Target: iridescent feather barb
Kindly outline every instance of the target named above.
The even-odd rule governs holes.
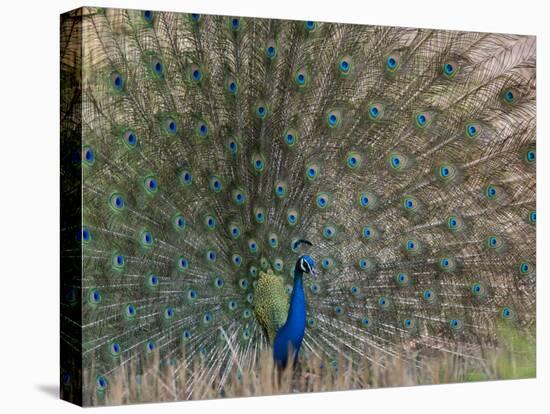
[[[476,358],[495,344],[499,325],[532,330],[535,319],[535,39],[526,36],[123,10],[87,9],[83,18],[84,64],[82,124],[83,228],[70,230],[83,244],[83,363],[106,383],[86,384],[89,396],[108,387],[109,376],[131,363],[159,353],[161,360],[179,361],[178,370],[190,383],[206,380],[222,388],[231,372],[255,366],[286,320],[301,238],[311,240],[307,256],[315,259],[318,279],[303,276],[307,316],[301,358],[317,357],[355,364],[377,352],[392,358],[408,358],[411,350]],[[271,280],[267,290],[261,280]],[[202,370],[192,371],[203,360]]]

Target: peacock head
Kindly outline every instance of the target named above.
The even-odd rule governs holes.
[[[311,256],[307,255],[304,255],[299,257],[298,261],[296,263],[295,271],[299,271],[299,272],[311,274],[313,277],[317,277],[316,271],[315,268],[315,262]]]

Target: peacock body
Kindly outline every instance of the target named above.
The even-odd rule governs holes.
[[[203,380],[222,390],[232,373],[259,364],[259,355],[267,349],[281,365],[286,365],[289,342],[297,361],[310,359],[381,362],[374,355],[405,359],[411,350],[479,358],[496,344],[500,325],[532,330],[535,319],[535,40],[527,36],[111,9],[86,8],[62,20],[62,53],[76,20],[82,26],[81,156],[67,168],[82,168],[82,224],[62,230],[82,245],[82,279],[64,287],[64,309],[81,305],[83,367],[93,380],[83,381],[89,399],[106,392],[114,375],[134,363],[141,368],[152,355],[176,365],[179,374],[188,373],[183,389]],[[318,278],[299,270],[305,256]],[[299,239],[311,240],[312,246],[295,244]]]

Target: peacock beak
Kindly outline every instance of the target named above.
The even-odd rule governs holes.
[[[317,278],[317,273],[315,269],[313,268],[311,268],[310,273],[311,274],[313,278]]]

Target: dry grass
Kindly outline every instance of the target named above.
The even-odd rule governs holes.
[[[196,363],[193,367],[161,363],[157,353],[140,363],[127,364],[113,373],[109,380],[108,389],[103,393],[94,392],[85,393],[85,405],[112,405],[192,399],[208,399],[226,397],[236,397],[373,388],[505,379],[535,377],[535,338],[507,333],[505,344],[497,349],[485,350],[480,359],[466,358],[452,353],[438,353],[431,356],[411,353],[410,358],[404,359],[391,358],[384,354],[370,354],[375,363],[366,360],[355,363],[343,359],[330,363],[314,358],[303,360],[295,369],[289,368],[283,372],[278,372],[274,367],[270,352],[262,353],[256,365],[241,372],[235,367],[224,375],[215,376],[201,363]],[[89,375],[88,383],[94,384],[94,379]]]

